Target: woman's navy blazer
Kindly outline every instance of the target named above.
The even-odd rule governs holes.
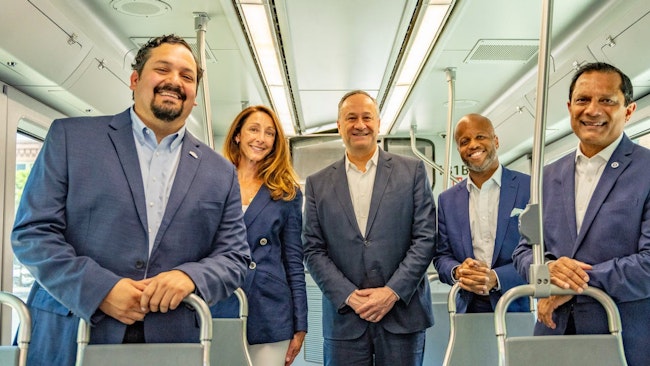
[[[247,326],[247,335],[249,344],[271,343],[291,339],[296,331],[307,331],[307,301],[301,237],[302,221],[302,194],[299,189],[296,196],[292,201],[272,200],[268,187],[262,186],[243,216],[247,230],[247,239],[252,255],[252,259],[243,289],[247,296],[249,305],[249,312]],[[230,318],[239,316],[239,303],[234,295],[216,304],[211,309],[213,317]]]

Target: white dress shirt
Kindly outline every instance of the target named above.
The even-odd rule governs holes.
[[[474,252],[474,258],[486,263],[491,268],[494,249],[496,233],[501,182],[502,174],[503,170],[501,164],[488,180],[484,182],[479,189],[469,177],[467,183],[467,188],[469,192],[469,215],[472,240],[472,244]]]
[[[579,143],[576,151],[575,164],[575,205],[576,225],[577,233],[579,233],[583,222],[585,213],[588,207],[589,203],[606,165],[621,140],[623,135],[621,134],[618,138],[605,148],[595,155],[590,158],[586,157],[582,152]]]
[[[355,164],[350,161],[346,152],[345,157],[345,164],[349,190],[355,215],[360,232],[365,237],[370,205],[372,196],[377,167],[379,146],[377,147],[374,154],[366,164],[364,173],[358,169]]]

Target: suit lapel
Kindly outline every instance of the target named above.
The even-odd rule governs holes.
[[[458,223],[463,226],[461,229],[461,240],[464,257],[474,258],[470,219],[469,206],[469,192],[467,186],[467,179],[465,179],[460,183],[451,188],[459,191],[457,195],[453,195],[456,197],[454,204],[458,207],[464,209],[457,209],[452,211],[456,216],[454,220],[449,220],[448,225]]]
[[[575,254],[587,233],[600,208],[612,189],[618,178],[631,162],[629,155],[632,152],[633,144],[625,135],[619,146],[615,150],[610,159],[606,164],[601,177],[594,191],[585,213],[582,226],[575,245],[572,255],[576,255]]]
[[[130,116],[130,108],[125,111],[115,116],[109,126],[113,129],[108,133],[118,156],[129,186],[136,210],[143,228],[146,232],[147,224],[147,217],[144,190],[141,169],[139,165],[139,160],[135,144]]]
[[[577,235],[577,229],[575,205],[575,151],[567,160],[563,167],[561,168],[562,172],[559,181],[560,192],[563,202],[563,206],[565,209],[565,219],[569,226],[569,230],[571,237],[571,242],[575,243]],[[545,218],[547,221],[549,218]]]
[[[255,219],[272,200],[270,192],[268,188],[264,185],[262,185],[256,194],[250,205],[244,214],[244,219],[246,227],[250,227]]]
[[[165,209],[161,224],[152,249],[152,253],[155,251],[159,243],[176,212],[182,203],[187,193],[198,170],[202,156],[202,152],[199,148],[199,142],[186,130],[180,154],[178,166],[167,205]]]
[[[376,173],[370,205],[366,230],[364,237],[366,237],[372,227],[373,222],[375,218],[391,174],[392,172],[392,158],[385,154],[381,149],[379,150],[378,163],[376,169]]]
[[[330,184],[334,189],[335,195],[339,202],[351,226],[355,228],[357,232],[361,235],[354,211],[349,190],[345,164],[345,157],[331,167],[330,180]]]
[[[503,168],[502,177],[502,185],[500,192],[497,222],[497,228],[495,236],[495,241],[492,259],[492,266],[496,262],[503,244],[510,220],[510,216],[512,211],[515,206],[515,201],[518,193],[519,183],[516,176],[507,169]]]

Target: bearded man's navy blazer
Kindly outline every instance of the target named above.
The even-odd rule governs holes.
[[[27,303],[32,314],[33,332],[28,358],[30,364],[73,365],[76,349],[75,341],[79,316],[92,324],[91,343],[121,343],[127,326],[97,309],[108,293],[121,278],[140,280],[174,269],[181,270],[193,280],[198,294],[210,304],[227,297],[243,284],[250,257],[242,214],[238,181],[234,166],[187,132],[182,143],[180,159],[166,209],[150,255],[145,195],[129,110],[114,116],[74,118],[54,121],[26,184],[11,238],[15,255],[30,271],[36,279]],[[167,313],[148,313],[144,321],[146,342],[198,342],[197,315],[185,305]]]

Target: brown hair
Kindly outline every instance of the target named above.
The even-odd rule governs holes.
[[[267,114],[273,122],[276,134],[273,146],[270,153],[264,158],[259,167],[258,176],[269,189],[271,192],[271,197],[275,200],[282,199],[289,202],[295,198],[299,184],[297,175],[294,170],[291,164],[289,150],[284,133],[277,116],[271,109],[265,106],[260,105],[247,107],[237,115],[232,123],[226,138],[223,149],[223,154],[228,159],[237,167],[241,156],[239,145],[234,139],[240,133],[243,126],[248,117],[255,112],[259,112]]]
[[[163,44],[170,44],[174,45],[179,44],[185,47],[192,53],[197,69],[197,89],[203,75],[203,70],[200,65],[199,62],[190,45],[182,38],[173,34],[168,35],[164,35],[150,39],[149,41],[140,48],[131,66],[134,71],[141,75],[145,64],[151,56],[151,50],[160,46]]]

